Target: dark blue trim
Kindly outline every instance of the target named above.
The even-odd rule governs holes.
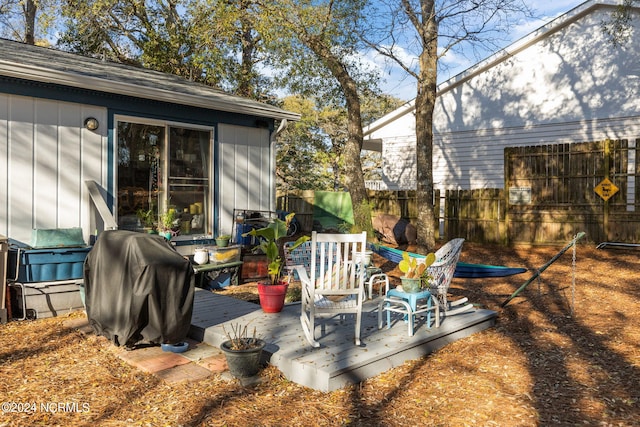
[[[107,205],[111,207],[115,207],[115,188],[116,184],[115,179],[115,163],[116,159],[114,154],[115,150],[114,131],[114,118],[112,114],[108,114],[108,118],[107,151],[108,149],[107,156]],[[111,213],[116,217],[115,212]]]
[[[77,88],[49,83],[37,82],[3,76],[0,76],[0,93],[10,94],[99,106],[111,109],[117,114],[128,115],[211,126],[218,123],[230,124],[251,127],[267,127],[273,131],[275,124],[275,119],[177,104],[97,91]]]
[[[212,187],[213,191],[211,203],[212,203],[212,232],[214,237],[220,235],[219,223],[218,225],[219,218],[218,209],[214,209],[215,206],[221,206],[220,201],[220,191],[219,170],[220,156],[218,127],[216,126],[214,131],[212,161],[212,178],[213,182]],[[236,218],[232,218],[234,222]]]

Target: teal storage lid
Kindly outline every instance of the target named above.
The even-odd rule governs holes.
[[[86,244],[83,238],[82,230],[79,226],[72,228],[42,229],[32,229],[32,236],[30,246],[35,249],[46,248],[73,247],[84,247]]]

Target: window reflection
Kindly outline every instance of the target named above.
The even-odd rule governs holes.
[[[211,140],[211,132],[207,130],[144,124],[121,121],[117,126],[118,156],[118,228],[141,231],[159,228],[159,216],[170,210],[176,213],[176,219],[172,227],[172,235],[209,234],[209,179]]]

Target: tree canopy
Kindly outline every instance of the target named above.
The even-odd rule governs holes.
[[[303,114],[303,119],[280,134],[277,176],[278,185],[284,189],[300,188],[349,189],[355,210],[367,204],[364,169],[374,174],[376,160],[362,161],[363,125],[398,106],[380,94],[381,73],[366,56],[371,51],[392,61],[416,80],[416,130],[418,221],[418,244],[428,249],[434,246],[433,178],[432,169],[433,138],[432,119],[435,102],[439,59],[449,52],[472,52],[476,49],[498,48],[501,37],[522,17],[531,16],[524,0],[153,0],[0,0],[0,31],[6,36],[29,43],[50,42],[54,28],[61,34],[55,43],[66,50],[175,74],[251,98],[280,105]],[[371,224],[360,224],[366,230]],[[623,14],[618,22],[625,23]]]

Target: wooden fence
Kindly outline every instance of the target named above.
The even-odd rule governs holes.
[[[516,243],[547,244],[565,243],[581,230],[586,233],[585,239],[594,242],[615,242],[640,243],[640,139],[634,145],[625,140],[519,147],[505,149],[505,189],[447,190],[444,194],[444,209],[440,210],[440,193],[435,194],[436,229],[442,231],[441,237],[446,240],[456,237],[463,237],[469,241],[506,244]],[[382,212],[400,216],[416,223],[417,207],[414,191],[368,191],[375,214]],[[304,230],[311,230],[313,225],[313,190],[278,196],[278,208],[296,212]],[[606,178],[619,190],[612,195],[608,193],[613,187],[602,181]],[[604,191],[609,198],[605,200],[596,190]]]
[[[585,231],[587,240],[594,242],[611,241],[633,243],[640,242],[640,192],[638,188],[640,173],[638,150],[638,141],[630,146],[627,140],[607,141],[509,148],[505,149],[505,187],[509,193],[505,198],[509,202],[506,214],[506,237],[509,242],[526,242],[539,243],[567,241],[579,231]],[[612,185],[619,190],[611,194]],[[597,191],[608,193],[602,197]]]

